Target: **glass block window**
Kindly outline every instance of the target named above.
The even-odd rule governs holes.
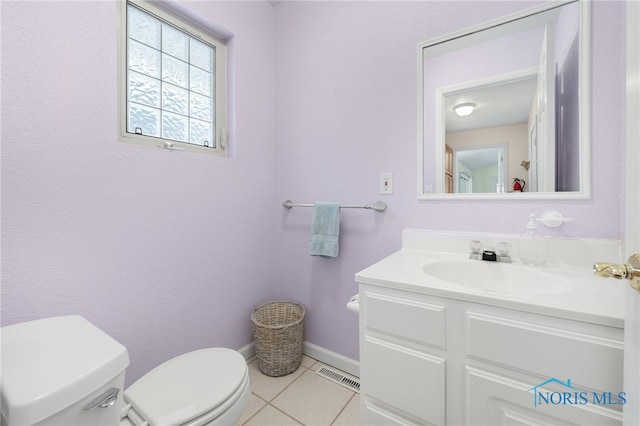
[[[157,8],[146,3],[142,6],[127,1],[125,12],[124,41],[125,94],[121,114],[125,117],[121,126],[121,136],[132,141],[175,149],[190,150],[194,147],[216,153],[224,153],[224,126],[225,108],[224,71],[225,45],[218,40],[201,32],[193,33],[188,31],[191,25]]]

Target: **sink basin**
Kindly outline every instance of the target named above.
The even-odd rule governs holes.
[[[563,293],[569,291],[571,287],[571,281],[563,276],[528,266],[476,260],[447,260],[428,263],[423,266],[424,273],[431,277],[482,291],[501,293],[538,294]]]

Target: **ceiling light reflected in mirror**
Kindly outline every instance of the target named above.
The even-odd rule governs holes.
[[[473,103],[463,103],[455,106],[454,109],[455,112],[458,116],[463,117],[470,115],[474,110],[477,104]]]

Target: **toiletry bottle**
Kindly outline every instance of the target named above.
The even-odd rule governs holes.
[[[538,266],[545,265],[547,258],[547,239],[538,230],[535,214],[530,214],[529,221],[526,226],[527,230],[521,234],[518,243],[518,250],[521,261],[525,264]]]

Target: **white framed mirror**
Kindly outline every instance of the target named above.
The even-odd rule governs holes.
[[[590,110],[589,87],[589,3],[583,0],[567,0],[554,2],[418,44],[418,200],[447,199],[577,199],[590,197],[590,139],[589,130]]]

